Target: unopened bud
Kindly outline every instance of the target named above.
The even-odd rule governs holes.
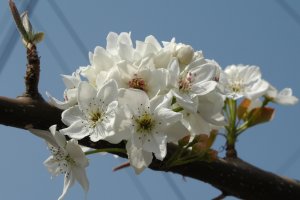
[[[178,49],[177,52],[177,56],[178,60],[180,63],[181,64],[188,65],[192,60],[194,55],[194,51],[192,47],[189,45],[184,45]]]
[[[207,151],[207,147],[205,143],[200,142],[195,144],[192,146],[192,151],[196,153],[200,153],[205,151],[206,149]]]
[[[198,142],[205,143],[205,145],[208,141],[208,137],[209,138],[207,134],[200,134],[194,137],[196,138],[194,139],[198,144]]]
[[[181,146],[185,146],[189,143],[190,139],[190,135],[188,135],[184,137],[178,141],[178,144]]]

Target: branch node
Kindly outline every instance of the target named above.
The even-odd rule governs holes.
[[[233,144],[228,144],[227,142],[226,147],[226,157],[224,158],[237,158],[237,152],[235,148],[235,145]]]

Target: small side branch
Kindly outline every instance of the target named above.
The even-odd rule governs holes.
[[[24,94],[24,96],[27,96],[32,98],[33,99],[42,99],[41,95],[39,94],[38,87],[40,72],[40,61],[38,55],[37,50],[35,45],[30,45],[30,48],[28,45],[27,50],[27,66],[25,78],[25,82],[26,90]]]
[[[25,85],[26,89],[23,95],[21,96],[29,97],[33,99],[40,100],[42,100],[42,96],[39,94],[38,87],[40,71],[40,60],[38,55],[36,46],[32,37],[32,30],[26,30],[26,29],[23,24],[21,17],[17,8],[16,7],[15,3],[11,0],[9,2],[10,9],[17,27],[19,31],[24,44],[25,44],[27,51],[27,66],[25,78]],[[27,24],[30,23],[28,19]]]

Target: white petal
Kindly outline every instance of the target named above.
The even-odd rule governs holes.
[[[132,61],[133,55],[134,52],[132,47],[126,44],[120,43],[119,46],[119,53],[118,51],[120,58],[121,56],[121,59],[125,60]]]
[[[56,159],[54,159],[52,155],[46,159],[43,163],[48,170],[51,174],[56,176],[60,174],[59,168],[58,165],[59,162],[56,161]]]
[[[111,102],[116,100],[118,96],[117,83],[113,80],[111,80],[104,84],[103,86],[99,91],[97,95],[97,99],[101,99],[106,105],[110,104]]]
[[[183,126],[181,122],[178,122],[172,125],[167,127],[164,132],[167,133],[167,142],[174,142],[174,143],[178,142],[178,140],[183,138],[184,136],[189,135],[189,133],[188,129],[184,126]]]
[[[65,136],[57,131],[56,130],[56,125],[52,125],[49,129],[55,140],[59,147],[63,148],[65,147],[66,141]]]
[[[191,96],[187,94],[183,93],[179,93],[179,92],[173,89],[172,92],[173,94],[176,98],[176,102],[182,107],[186,110],[187,110],[191,112],[196,112],[198,105],[197,97],[195,98],[191,98]]]
[[[216,70],[217,70],[216,66],[209,63],[207,63],[198,67],[193,68],[188,72],[191,73],[194,78],[195,83],[196,82],[205,81],[213,80],[214,76],[215,78]]]
[[[132,46],[131,33],[129,32],[130,33],[126,32],[121,32],[118,38],[118,42],[125,45]]]
[[[72,172],[74,176],[74,177],[79,183],[87,194],[88,191],[89,189],[89,182],[87,177],[86,172],[84,168],[74,166],[73,168],[72,166]]]
[[[197,110],[198,110],[198,114],[199,112],[203,118],[207,120],[211,119],[213,116],[219,113],[221,113],[224,105],[224,100],[222,96],[217,92],[215,91],[211,91],[213,92],[206,94],[208,95],[200,96],[198,98],[198,102],[199,102]]]
[[[160,50],[161,49],[161,45],[160,44],[154,36],[150,35],[145,38],[145,43],[148,43],[153,45],[156,49],[156,50]]]
[[[172,53],[169,51],[161,51],[154,57],[154,61],[156,68],[167,68],[169,64],[172,57]]]
[[[79,146],[77,141],[73,139],[72,139],[68,141],[66,146],[66,150],[69,154],[71,158],[75,161],[77,166],[83,167],[83,168],[88,166],[88,160],[82,150],[80,146]]]
[[[158,117],[160,121],[161,119],[165,124],[170,125],[171,125],[181,120],[182,118],[182,114],[178,112],[175,112],[167,108],[165,108],[161,107],[163,108],[158,108],[156,111],[157,119]]]
[[[260,80],[251,87],[251,91],[247,91],[245,92],[245,96],[250,99],[256,99],[264,95],[269,87],[269,86],[268,82],[264,81],[265,80]]]
[[[140,114],[139,113],[139,109],[144,109],[148,110],[148,107],[150,107],[150,102],[148,97],[146,93],[143,91],[135,89],[121,89],[119,92],[119,103],[122,105],[126,105],[134,115]]]
[[[191,88],[191,92],[195,93],[195,95],[204,95],[210,92],[216,88],[217,84],[217,82],[213,81],[207,81],[203,82],[199,82],[195,84],[193,84]]]
[[[138,52],[139,53],[141,57],[146,57],[152,54],[158,50],[151,44],[139,41],[136,41],[136,52]]]
[[[90,105],[89,104],[95,97],[97,92],[95,88],[88,83],[84,81],[79,84],[78,91],[78,102],[81,110],[85,111],[90,109]]]
[[[64,110],[76,104],[76,100],[74,99],[73,101],[73,99],[70,101],[61,101],[52,96],[51,95],[49,92],[46,92],[46,96],[47,95],[49,99],[49,103],[60,109]]]
[[[298,102],[298,98],[292,95],[292,89],[290,88],[286,88],[284,89],[278,93],[277,97],[275,98],[275,102],[279,104],[286,105],[293,105],[297,103]]]
[[[209,134],[209,133],[211,130],[209,123],[202,118],[199,114],[195,113],[185,113],[182,121],[183,123],[190,132],[192,135],[205,134]]]
[[[71,171],[69,176],[68,177],[66,173],[64,180],[64,184],[63,191],[61,195],[58,199],[59,200],[63,200],[66,194],[70,187],[74,184],[75,180],[75,178],[72,173]]]
[[[156,158],[160,160],[163,160],[166,155],[167,151],[166,146],[166,140],[167,136],[161,133],[154,133],[152,136],[151,134],[146,136],[143,146],[143,150],[144,150],[148,152],[152,152],[154,153]]]
[[[134,74],[137,74],[138,70],[139,69],[135,66],[129,63],[127,62],[129,61],[122,61],[117,64],[117,68],[120,74],[119,76],[120,76],[124,83],[128,85],[128,82],[133,78]]]
[[[107,44],[106,48],[109,52],[113,52],[117,50],[118,44],[118,34],[113,32],[110,32],[107,36],[106,41],[107,39]]]
[[[81,80],[80,79],[79,75],[75,73],[72,76],[68,75],[62,75],[63,81],[64,83],[67,88],[68,89],[72,89],[76,87],[77,87]]]
[[[79,106],[74,106],[70,108],[64,111],[63,110],[62,117],[62,122],[68,126],[69,126],[73,123],[77,121],[81,121],[84,117],[83,114],[79,108]]]
[[[126,111],[126,107],[119,107],[116,114],[114,126],[113,125],[114,134],[109,134],[112,136],[109,136],[105,139],[109,142],[115,144],[119,143],[123,140],[128,140],[130,137],[132,126],[132,122],[130,118],[131,117],[130,112]]]
[[[179,65],[177,59],[172,59],[174,60],[171,60],[169,65],[168,68],[169,74],[167,82],[168,86],[174,87],[177,88],[178,86],[178,82],[180,71]]]
[[[94,51],[93,58],[93,65],[98,73],[101,71],[105,70],[106,71],[110,69],[114,64],[113,60],[112,59],[109,54],[108,54],[104,48],[97,46]]]
[[[97,125],[94,129],[94,130],[90,135],[90,137],[91,141],[96,142],[100,140],[104,139],[108,136],[111,136],[108,134],[112,134],[112,132],[108,132],[103,126],[104,125],[101,124]]]
[[[126,145],[126,149],[128,154],[128,157],[131,165],[134,169],[136,174],[140,174],[145,168],[149,166],[152,161],[153,158],[152,153],[143,151],[141,148],[138,148],[133,145],[132,145],[130,141],[128,141]]]
[[[68,127],[60,130],[60,131],[62,134],[70,136],[70,137],[78,140],[83,138],[89,135],[90,134],[90,130],[89,129],[88,124],[87,124],[83,121],[76,121]]]

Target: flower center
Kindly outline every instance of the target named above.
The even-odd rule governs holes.
[[[178,83],[179,87],[179,90],[183,92],[189,92],[191,88],[192,78],[192,74],[190,71],[185,78],[183,78],[181,77]]]
[[[155,125],[155,121],[150,114],[146,113],[139,117],[140,118],[135,119],[135,121],[137,124],[137,132],[142,133],[150,133],[153,128]]]
[[[143,79],[138,77],[137,74],[134,74],[134,78],[129,81],[128,84],[130,88],[132,88],[142,90],[146,92],[147,92],[147,86],[144,80]]]
[[[89,118],[91,122],[93,128],[94,127],[95,127],[98,121],[100,121],[102,119],[102,115],[100,111],[98,110],[89,114],[90,115]]]
[[[234,93],[239,93],[244,91],[244,83],[243,85],[242,81],[236,81],[234,82],[230,85],[231,89]]]

